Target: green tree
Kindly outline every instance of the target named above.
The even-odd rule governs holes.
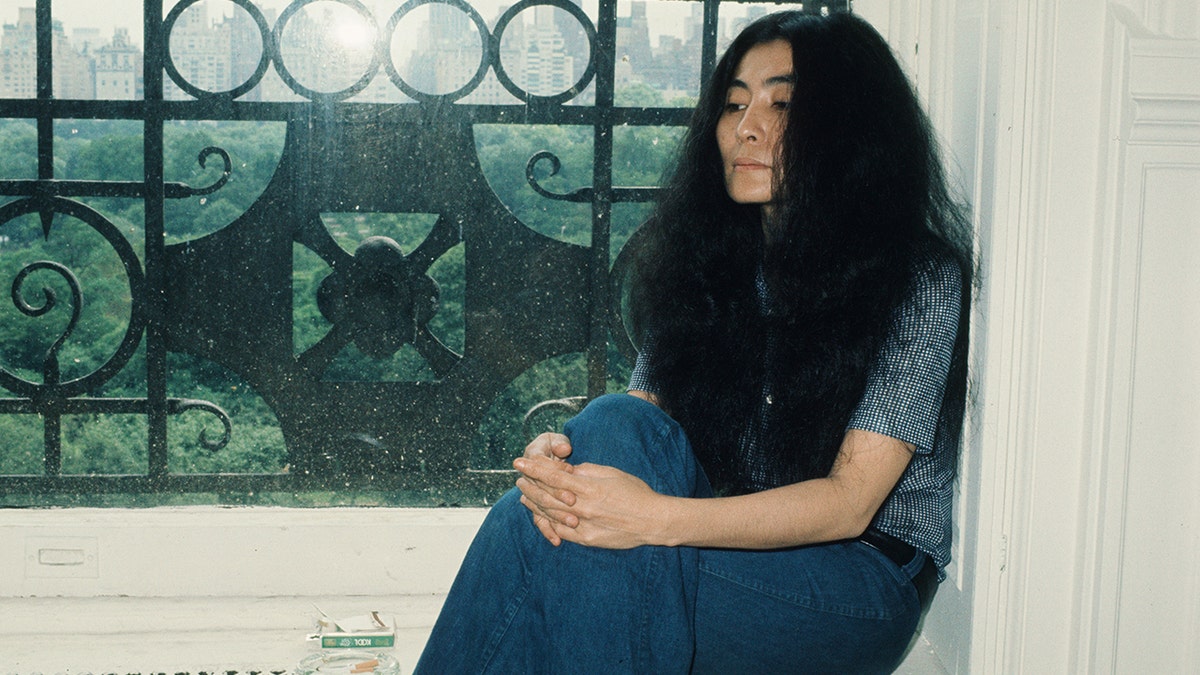
[[[550,161],[544,160],[534,168],[540,186],[553,192],[564,193],[592,185],[592,128],[532,125],[517,128],[507,125],[475,125],[477,151],[481,167],[493,191],[515,216],[535,231],[554,238],[573,243],[586,244],[590,239],[591,205],[545,199],[526,182],[525,168],[529,159],[542,150],[550,152],[560,159],[560,170],[555,176],[549,176]]]
[[[664,100],[662,94],[647,84],[640,82],[636,82],[617,90],[614,95],[614,100],[617,106],[653,108],[664,106]]]
[[[234,168],[227,184],[210,194],[166,201],[164,216],[169,243],[217,232],[246,212],[271,181],[283,150],[283,123],[187,121],[168,124],[164,130],[164,179],[197,187],[212,185],[220,174],[222,161],[214,154],[202,168],[196,158],[204,147],[221,147],[229,153]],[[592,126],[478,125],[474,129],[479,160],[490,187],[515,216],[538,233],[587,246],[593,221],[590,205],[547,199],[529,187],[525,177],[526,162],[538,151],[551,151],[561,160],[560,171],[551,177],[547,160],[534,167],[540,186],[562,194],[593,184]],[[59,261],[78,274],[84,293],[79,325],[60,355],[71,377],[88,372],[109,358],[126,330],[130,303],[127,280],[113,249],[87,226],[72,219],[57,219],[50,238],[43,238],[35,215],[4,225],[0,242],[0,278],[12,279],[25,264],[42,258]],[[176,353],[168,361],[168,395],[210,401],[228,411],[235,431],[226,447],[214,452],[200,443],[202,430],[209,440],[221,434],[221,423],[210,413],[191,410],[168,421],[169,461],[172,472],[274,472],[282,470],[286,454],[276,416],[255,392],[219,364]],[[543,400],[587,393],[584,356],[577,353],[542,362],[520,377],[494,403],[475,446],[475,468],[504,468],[525,442],[521,420],[529,407]],[[75,120],[58,124],[55,145],[57,179],[142,181],[140,122]],[[140,473],[146,470],[146,419],[139,415],[76,415],[63,418],[63,466],[70,473]],[[46,317],[31,318],[0,302],[0,358],[6,367],[38,382],[44,352],[62,330],[71,308],[68,289],[53,274],[40,272],[29,280],[30,300],[40,298],[43,285],[54,289],[60,304]],[[613,183],[620,188],[658,185],[679,139],[678,128],[654,127],[613,130]],[[314,344],[330,329],[314,303],[320,283],[331,271],[327,262],[298,244],[292,258],[294,339],[298,352]],[[385,234],[394,238],[407,253],[420,244],[435,217],[427,214],[322,214],[331,232],[350,252],[366,235]],[[431,330],[454,349],[463,349],[464,244],[444,253],[428,272],[439,284],[441,308],[430,323]],[[42,472],[42,424],[35,416],[0,416],[0,464],[6,474]],[[380,362],[350,350],[335,363],[328,376],[351,379],[419,379],[432,376],[421,358],[410,350]],[[0,122],[0,179],[36,176],[36,129],[26,121]],[[141,255],[145,205],[138,199],[109,197],[84,199],[113,222]],[[144,345],[127,366],[94,395],[142,397],[146,395]],[[650,204],[614,204],[611,230],[614,254],[649,212]],[[610,349],[610,390],[620,390],[627,380],[629,364]],[[629,105],[662,105],[660,95],[637,86],[619,95]],[[169,497],[133,498],[124,503],[158,503]],[[333,499],[334,495],[313,495],[310,500]]]
[[[36,127],[30,122],[23,120],[0,119],[0,176],[0,180],[27,179],[35,178],[37,174],[37,144]]]

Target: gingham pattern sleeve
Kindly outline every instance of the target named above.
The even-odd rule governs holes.
[[[914,445],[918,454],[927,454],[933,451],[957,330],[962,298],[962,273],[950,259],[930,258],[920,264],[915,276],[911,294],[898,310],[891,330],[871,369],[864,394],[847,427],[886,435]]]
[[[660,393],[650,376],[648,362],[654,346],[654,339],[652,331],[644,341],[638,354],[632,370],[627,390],[637,390],[655,394]]]

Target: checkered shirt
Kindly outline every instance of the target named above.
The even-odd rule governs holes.
[[[941,569],[950,560],[952,492],[959,435],[941,431],[944,394],[952,362],[962,303],[962,281],[960,269],[948,258],[930,258],[917,265],[912,292],[896,313],[894,324],[870,370],[864,394],[847,427],[870,431],[896,438],[915,447],[915,455],[893,491],[874,518],[872,527],[909,543],[930,555]],[[654,347],[652,338],[644,346],[631,375],[629,390],[657,391],[649,376],[646,354]],[[770,428],[769,418],[749,423],[750,444],[754,436]],[[764,305],[768,304],[765,287],[760,278],[759,289]]]

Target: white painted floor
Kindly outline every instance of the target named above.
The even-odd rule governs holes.
[[[171,598],[0,598],[0,675],[107,675],[111,674],[174,675],[179,673],[221,675],[228,672],[291,673],[302,658],[320,649],[304,637],[315,631],[317,613],[314,604],[336,619],[375,609],[396,619],[397,647],[389,651],[401,664],[401,673],[410,674],[444,598],[440,595],[377,597]],[[946,675],[945,670],[919,636],[899,675]]]
[[[393,653],[405,675],[412,671],[467,548],[487,511],[483,509],[347,508],[313,509],[196,507],[163,507],[150,509],[0,509],[0,675],[165,675],[290,674],[303,658],[321,650],[304,637],[317,631],[318,607],[335,620],[375,610],[394,619],[399,631]],[[927,644],[919,636],[899,673],[903,675],[947,675]],[[388,589],[389,595],[370,595],[377,589]]]
[[[214,675],[229,672],[289,673],[306,656],[321,649],[304,637],[316,631],[317,606],[336,619],[374,610],[396,619],[398,644],[390,652],[400,661],[402,674],[411,672],[444,597],[432,595],[424,597],[402,596],[367,598],[342,597],[212,598],[32,598],[0,600],[3,630],[0,634],[0,675],[142,673],[207,673]]]

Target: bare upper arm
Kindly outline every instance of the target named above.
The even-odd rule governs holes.
[[[865,530],[880,507],[895,487],[913,457],[915,447],[898,439],[874,432],[851,428],[846,433],[829,477],[839,485],[848,507]]]
[[[631,389],[626,392],[629,394],[647,401],[657,406],[661,407],[659,398],[655,393],[639,390]]]

